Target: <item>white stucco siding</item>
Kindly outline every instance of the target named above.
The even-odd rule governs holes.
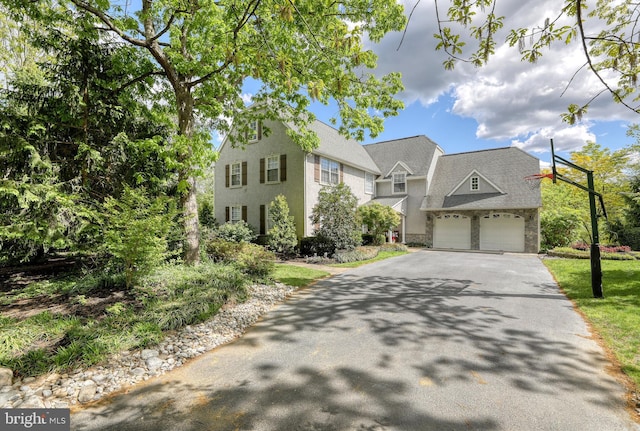
[[[412,234],[425,235],[425,214],[420,209],[425,191],[425,179],[415,179],[407,182],[408,195],[406,207],[406,234]]]
[[[309,236],[313,235],[314,229],[309,217],[311,216],[313,208],[317,203],[319,191],[327,184],[315,180],[315,154],[308,154],[305,161],[306,171],[306,202],[305,206],[306,212],[304,232],[304,236]],[[365,182],[365,171],[355,167],[342,163],[342,182],[349,186],[352,192],[358,198],[358,205],[362,205],[374,198],[374,195],[366,194],[364,190]]]
[[[278,194],[283,194],[287,199],[288,205],[296,223],[303,218],[304,212],[303,186],[304,152],[292,142],[286,134],[286,128],[280,122],[270,122],[266,124],[272,131],[267,138],[264,133],[259,141],[248,145],[244,148],[232,148],[227,142],[221,147],[214,174],[216,183],[215,200],[215,213],[218,223],[225,223],[225,208],[231,206],[247,206],[247,222],[258,230],[260,226],[260,206],[265,205],[266,209]],[[278,181],[272,184],[260,183],[260,159],[286,154],[286,180],[282,182]],[[225,187],[225,166],[236,162],[246,162],[247,174],[247,184],[240,187]]]

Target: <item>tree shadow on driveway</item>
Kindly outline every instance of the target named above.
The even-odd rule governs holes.
[[[631,429],[624,412],[623,391],[604,371],[607,362],[566,299],[551,281],[527,281],[517,286],[497,287],[467,279],[367,275],[360,272],[349,272],[320,283],[300,293],[268,315],[240,339],[195,360],[184,367],[97,406],[85,409],[72,417],[73,429],[154,430],[402,430],[597,429]]]

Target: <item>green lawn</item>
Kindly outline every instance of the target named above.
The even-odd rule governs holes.
[[[329,275],[329,273],[324,271],[285,264],[277,264],[272,275],[273,279],[284,284],[295,287],[305,287],[317,280],[325,277]]]
[[[623,370],[635,383],[640,389],[640,261],[602,261],[604,299],[595,299],[592,294],[590,268],[590,260],[566,259],[545,259],[545,263],[569,298],[574,301],[619,360]]]

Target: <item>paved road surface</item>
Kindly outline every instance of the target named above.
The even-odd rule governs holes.
[[[588,329],[535,255],[500,255],[422,251],[352,270],[317,284],[276,309],[238,341],[204,355],[180,369],[136,387],[127,394],[72,415],[72,430],[160,430],[183,431],[218,430],[537,430],[640,430],[625,410],[623,388],[604,371],[608,364],[599,346],[590,339]]]

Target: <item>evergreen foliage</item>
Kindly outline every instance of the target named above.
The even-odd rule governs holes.
[[[126,188],[119,199],[108,197],[105,202],[104,207],[106,214],[103,227],[106,251],[115,258],[116,262],[121,264],[125,275],[126,287],[131,288],[140,278],[165,261],[168,255],[168,243],[167,238],[176,213],[175,202],[163,197],[157,197],[152,200],[147,196],[145,189],[134,189]]]
[[[289,215],[289,207],[286,198],[282,195],[278,195],[271,203],[269,209],[269,214],[271,226],[268,232],[268,244],[269,248],[277,253],[285,255],[289,255],[293,254],[298,241],[297,240],[296,229],[293,216]]]

